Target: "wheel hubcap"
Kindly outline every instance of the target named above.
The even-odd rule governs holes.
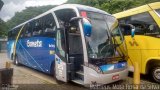
[[[154,72],[154,74],[155,78],[160,79],[160,69],[156,69]]]

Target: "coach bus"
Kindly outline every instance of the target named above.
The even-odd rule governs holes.
[[[54,75],[57,81],[65,82],[72,81],[79,84],[85,85],[89,85],[94,83],[102,84],[106,84],[125,79],[128,73],[127,64],[127,55],[124,38],[123,34],[122,34],[118,25],[118,22],[115,17],[101,10],[92,7],[74,4],[65,4],[56,7],[42,14],[19,25],[14,28],[8,32],[8,55],[15,65],[21,64],[46,73]]]
[[[134,28],[133,33],[136,35],[132,35],[134,37],[131,37],[131,35],[132,30],[128,27],[121,29],[125,35],[125,38],[128,51],[128,54],[131,60],[128,60],[129,66],[129,70],[132,71],[133,71],[133,67],[132,62],[138,62],[140,67],[140,72],[143,74],[149,74],[156,82],[160,83],[160,2],[155,2],[131,9],[121,12],[114,14],[114,16],[118,19],[120,24],[128,24],[133,26]]]

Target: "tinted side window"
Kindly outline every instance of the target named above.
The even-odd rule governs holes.
[[[34,21],[32,21],[28,23],[24,26],[24,28],[23,32],[24,30],[23,37],[28,38],[26,37],[31,37],[32,35],[32,24],[30,24]]]
[[[44,36],[49,37],[55,37],[56,24],[52,14],[49,14],[43,17],[43,31],[44,33],[43,32]]]
[[[19,31],[17,27],[16,30],[15,28],[12,32],[12,39],[15,40],[17,36]]]
[[[21,29],[22,29],[21,33],[19,37],[19,38],[23,38],[23,31],[24,27],[22,30],[23,25],[17,28],[18,31],[17,36]],[[16,35],[16,37],[15,40],[17,37]]]
[[[56,49],[57,53],[61,58],[65,58],[65,42],[64,44],[65,40],[65,39],[63,31],[58,30],[57,33],[57,37],[56,35],[57,40],[56,41],[57,43],[56,44],[57,48]],[[63,60],[64,60],[65,59],[63,59]]]
[[[120,23],[119,27],[121,31],[123,34],[124,35],[131,35],[131,31],[132,27],[131,29],[130,25],[122,25],[124,24],[121,25]]]
[[[33,26],[33,36],[38,36],[42,35],[42,28],[41,21],[42,20],[38,19],[34,21]]]
[[[132,24],[135,28],[135,34],[140,35],[150,35],[159,34],[159,30],[158,26],[155,22],[154,20],[148,12],[144,12],[146,13],[143,13],[135,15],[129,17],[123,18],[119,20],[121,22],[119,23],[128,24]],[[127,32],[131,32],[126,29],[124,32],[126,33]]]
[[[160,17],[160,9],[157,9],[156,11],[159,15]]]
[[[12,31],[9,31],[8,34],[8,40],[12,40]]]
[[[51,37],[55,37],[55,33],[56,27],[55,21],[52,14],[48,14],[44,16],[33,21],[32,25],[33,31],[33,36],[38,36]]]

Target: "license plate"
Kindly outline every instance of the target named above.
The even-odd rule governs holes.
[[[113,75],[112,78],[112,80],[115,80],[119,79],[119,74],[115,75]]]

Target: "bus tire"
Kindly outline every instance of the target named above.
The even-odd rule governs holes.
[[[19,66],[20,64],[18,58],[18,56],[16,55],[13,62],[15,66],[16,65]]]
[[[155,82],[160,83],[160,65],[156,65],[158,66],[154,66],[151,70],[151,74],[152,78]]]

